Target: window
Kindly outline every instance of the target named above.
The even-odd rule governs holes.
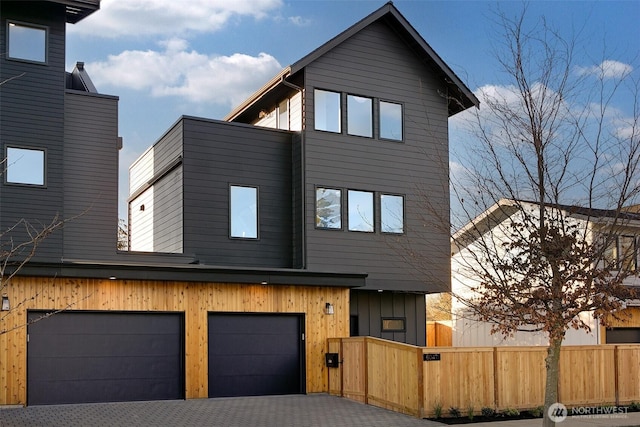
[[[342,229],[341,216],[341,191],[337,189],[321,188],[316,188],[316,227],[328,229]]]
[[[258,235],[258,193],[257,188],[253,187],[235,186],[230,186],[230,223],[231,237],[236,238],[257,239]]]
[[[636,257],[635,236],[619,236],[619,251],[620,255],[619,264],[621,269],[625,271],[636,271]]]
[[[404,233],[404,196],[381,194],[380,199],[381,231],[385,233]]]
[[[278,105],[278,129],[289,130],[289,101],[287,98]]]
[[[402,317],[390,317],[388,318],[382,318],[382,332],[406,332],[406,318]]]
[[[372,108],[373,102],[371,98],[362,97],[353,95],[347,95],[347,133],[351,135],[369,137],[373,137],[373,113]]]
[[[6,183],[34,185],[45,186],[45,150],[30,149],[13,147],[7,147],[6,158]]]
[[[348,229],[351,231],[374,232],[374,213],[373,192],[349,190],[348,193],[348,218],[349,224]]]
[[[403,138],[403,129],[402,108],[402,104],[393,103],[384,101],[380,101],[379,108],[380,106],[380,138],[401,141]]]
[[[341,133],[340,119],[341,115],[340,100],[341,95],[339,93],[316,89],[314,93],[315,123],[315,129],[318,130]]]
[[[47,32],[46,28],[12,22],[8,22],[8,58],[27,60],[35,62],[46,63],[46,46]]]

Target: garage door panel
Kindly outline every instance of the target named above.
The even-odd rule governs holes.
[[[304,372],[302,331],[303,319],[301,315],[262,314],[231,314],[211,313],[209,317],[209,397],[285,394],[292,394],[304,392]]]
[[[169,399],[184,398],[184,344],[182,314],[173,313],[65,312],[38,321],[28,327],[29,340],[27,358],[28,404],[49,404]],[[42,318],[42,313],[30,312],[29,319]]]

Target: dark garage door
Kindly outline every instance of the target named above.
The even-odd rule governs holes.
[[[184,399],[183,318],[179,313],[62,312],[28,325],[27,378],[28,405],[151,400],[174,399]],[[29,320],[42,318],[43,312],[29,312]]]
[[[241,314],[227,314],[211,313],[209,317],[208,327],[209,375],[209,397],[296,394],[305,392],[304,377],[303,315]]]
[[[614,328],[606,330],[606,343],[609,344],[636,343],[640,343],[640,328]]]

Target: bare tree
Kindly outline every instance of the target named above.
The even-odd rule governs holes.
[[[454,248],[465,248],[456,269],[467,278],[472,291],[453,296],[473,319],[492,323],[494,332],[510,335],[518,331],[544,331],[548,337],[544,426],[555,425],[547,411],[558,399],[558,374],[561,343],[568,329],[590,329],[579,315],[587,311],[604,324],[621,310],[628,299],[635,298],[638,293],[626,282],[635,271],[608,260],[609,249],[619,233],[634,222],[640,225],[640,215],[629,212],[629,207],[637,203],[640,192],[640,134],[638,108],[638,82],[632,66],[605,58],[594,66],[582,67],[576,63],[577,39],[567,39],[541,19],[532,27],[528,26],[526,8],[514,19],[501,12],[497,13],[501,43],[496,46],[496,57],[509,82],[506,86],[485,86],[478,90],[482,108],[471,113],[474,117],[466,123],[473,137],[460,153],[453,153],[452,172],[452,227],[466,226],[452,235]],[[624,100],[632,111],[624,113],[613,105]],[[621,258],[631,259],[630,252]],[[441,224],[450,222],[442,217]]]

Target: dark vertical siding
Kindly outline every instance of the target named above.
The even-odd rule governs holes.
[[[118,100],[114,97],[78,92],[67,91],[65,102],[64,186],[64,195],[65,217],[75,217],[64,226],[64,258],[73,258],[114,259],[117,247],[118,152]]]
[[[292,164],[291,133],[203,119],[184,118],[184,253],[195,253],[202,262],[234,266],[277,267],[288,268],[292,266]],[[229,188],[231,184],[258,187],[259,223],[259,240],[229,239]]]
[[[426,346],[425,296],[421,294],[352,290],[350,296],[350,316],[358,316],[359,336],[372,336],[420,346]],[[382,332],[382,317],[406,318],[406,332]]]
[[[0,135],[1,153],[4,158],[7,144],[46,150],[46,188],[6,185],[3,177],[0,192],[0,227],[4,230],[23,218],[35,223],[49,223],[57,215],[63,216],[63,175],[62,171],[64,130],[65,50],[65,6],[41,1],[36,8],[29,2],[9,2],[3,1],[1,5],[0,34],[0,51],[5,53],[7,46],[6,37],[7,19],[48,26],[48,64],[35,64],[7,59],[6,54],[0,55],[0,81],[26,73],[0,87]],[[62,255],[62,232],[57,232],[46,239],[39,247],[35,258],[42,260],[59,260]],[[16,241],[23,241],[25,235],[14,235]]]
[[[449,210],[447,100],[440,94],[445,86],[434,74],[385,23],[377,22],[364,29],[308,66],[305,71],[306,109],[307,129],[305,140],[307,263],[309,269],[339,271],[364,271],[368,272],[367,289],[376,289],[431,292],[447,288],[449,282],[448,215]],[[398,238],[380,234],[379,230],[375,233],[340,232],[316,230],[314,226],[314,189],[316,185],[376,192],[376,200],[381,192],[405,195],[405,222],[406,234]],[[404,105],[404,143],[346,135],[346,106],[343,102],[343,134],[313,131],[313,88],[318,88],[400,102]],[[425,225],[423,207],[425,198],[445,221],[437,227]],[[407,246],[421,254],[420,259],[408,259]],[[343,223],[346,227],[346,206],[343,206]]]

